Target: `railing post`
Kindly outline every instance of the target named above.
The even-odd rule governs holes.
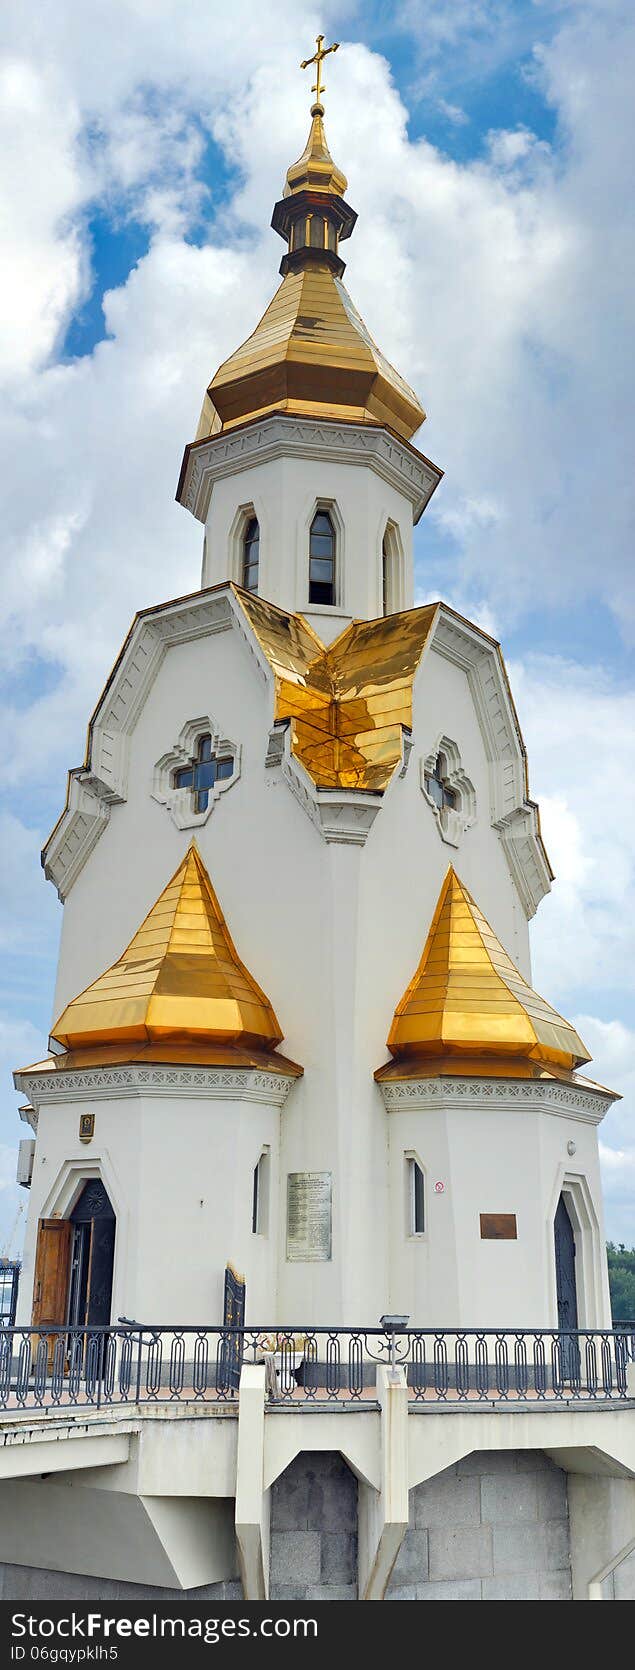
[[[143,1335],[142,1330],[139,1330],[138,1355],[137,1367],[136,1398],[136,1402],[139,1403],[141,1396],[141,1364],[142,1342]]]

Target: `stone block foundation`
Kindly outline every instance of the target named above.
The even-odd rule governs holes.
[[[270,1573],[270,1600],[355,1600],[357,1596],[357,1480],[339,1453],[307,1452],[298,1456],[273,1485],[271,1499]]]
[[[571,1600],[571,1582],[566,1475],[539,1451],[496,1452],[476,1452],[410,1492],[410,1525],[396,1561],[385,1598],[391,1600]]]

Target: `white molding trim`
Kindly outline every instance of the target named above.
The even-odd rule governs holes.
[[[289,455],[315,460],[366,465],[412,502],[414,522],[418,521],[443,474],[434,464],[386,430],[368,425],[341,424],[282,414],[273,414],[243,428],[212,437],[204,444],[194,444],[189,453],[179,500],[203,524],[207,520],[210,496],[214,482],[246,471],[255,465]]]
[[[510,1079],[448,1077],[441,1075],[437,1078],[379,1082],[379,1087],[387,1112],[407,1109],[424,1112],[431,1108],[452,1110],[470,1104],[479,1107],[495,1105],[505,1112],[522,1111],[530,1109],[595,1125],[600,1123],[615,1099],[613,1093],[580,1085],[571,1085],[555,1080],[515,1080],[510,1072]]]
[[[236,628],[266,688],[273,690],[274,673],[229,583],[149,610],[135,620],[112,675],[90,723],[88,763],[70,774],[67,806],[42,852],[46,878],[54,881],[61,899],[65,898],[107,823],[113,806],[126,800],[130,735],[169,647]],[[433,649],[466,671],[490,764],[490,812],[527,917],[531,917],[550,886],[550,872],[539,832],[537,808],[526,796],[525,754],[497,646],[481,632],[441,604],[431,636],[419,663],[419,675],[427,656]],[[381,804],[382,796],[349,791],[318,790],[285,744],[282,773],[300,803],[326,839],[363,844]],[[405,737],[402,763],[394,768],[396,776],[404,769],[410,739]]]
[[[280,764],[282,776],[299,804],[325,840],[330,843],[364,846],[382,804],[383,794],[342,789],[319,789],[291,749],[290,725],[286,724],[280,743],[281,729],[275,725],[270,735],[267,765],[274,767]]]
[[[479,630],[441,604],[429,646],[465,671],[473,698],[489,764],[491,826],[498,832],[506,859],[527,918],[534,915],[540,901],[551,889],[551,874],[540,834],[537,805],[527,795],[525,749],[505,676],[499,646]]]
[[[234,785],[240,776],[241,762],[241,745],[222,735],[213,718],[207,715],[185,723],[171,751],[164,754],[155,765],[153,775],[152,798],[167,809],[177,829],[182,830],[198,828],[207,822],[220,795]],[[212,733],[212,752],[214,756],[232,755],[234,768],[230,777],[215,782],[208,790],[209,799],[207,808],[201,812],[194,811],[192,789],[175,787],[172,778],[177,769],[190,765],[200,737]]]
[[[136,617],[110,679],[90,721],[87,763],[69,773],[67,805],[43,850],[42,860],[46,878],[53,881],[63,902],[109,820],[112,805],[126,801],[130,735],[169,647],[230,629],[242,616],[229,585],[221,589],[205,592],[159,606]]]
[[[263,1069],[130,1064],[34,1074],[19,1071],[15,1076],[16,1087],[28,1096],[34,1108],[52,1105],[104,1100],[111,1102],[125,1099],[149,1097],[250,1102],[282,1107],[295,1081],[292,1075]]]
[[[561,1193],[568,1197],[569,1215],[573,1230],[576,1249],[576,1284],[579,1326],[594,1328],[610,1325],[610,1308],[607,1320],[603,1315],[603,1275],[605,1238],[603,1234],[588,1179],[584,1171],[576,1169],[569,1163],[559,1165],[547,1216],[547,1251],[550,1256],[546,1268],[551,1268],[551,1309],[554,1327],[558,1325],[556,1271],[553,1253],[555,1217]]]
[[[420,786],[425,799],[434,815],[439,836],[448,845],[458,849],[462,834],[476,822],[476,795],[473,784],[463,769],[460,752],[457,744],[446,736],[442,734],[428,755],[420,758]],[[426,776],[433,775],[439,753],[443,754],[447,763],[448,771],[446,780],[449,787],[457,794],[459,803],[456,808],[448,807],[441,809],[437,806],[426,788]]]

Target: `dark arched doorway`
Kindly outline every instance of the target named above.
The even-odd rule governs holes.
[[[104,1326],[110,1322],[116,1221],[110,1200],[102,1182],[97,1178],[86,1182],[70,1216],[71,1232],[67,1320],[70,1326]]]
[[[578,1315],[576,1273],[576,1252],[574,1231],[564,1195],[561,1193],[556,1213],[554,1227],[558,1328],[563,1331],[578,1330]]]
[[[558,1327],[560,1337],[559,1367],[563,1379],[569,1382],[579,1381],[580,1363],[579,1343],[577,1338],[578,1318],[576,1271],[576,1251],[574,1231],[564,1194],[561,1193],[555,1217],[554,1228]]]

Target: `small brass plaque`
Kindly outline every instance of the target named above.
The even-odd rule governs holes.
[[[517,1221],[516,1214],[494,1214],[480,1213],[480,1233],[481,1239],[494,1239],[517,1240]]]
[[[89,1143],[92,1139],[94,1135],[95,1125],[95,1115],[93,1113],[80,1115],[79,1126],[79,1139],[84,1143]]]

